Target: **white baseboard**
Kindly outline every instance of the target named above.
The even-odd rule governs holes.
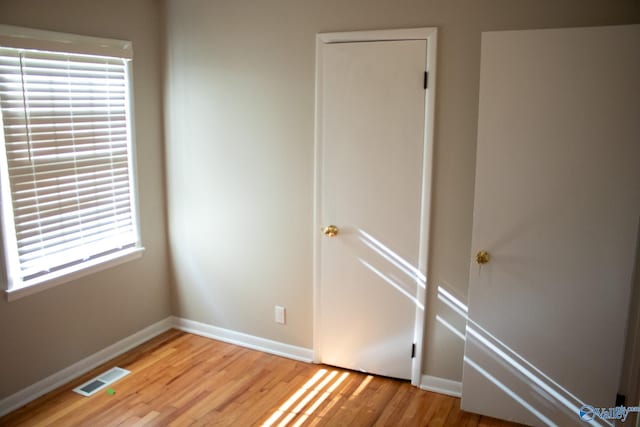
[[[168,330],[173,327],[173,317],[168,317],[160,321],[147,327],[142,330],[127,337],[77,362],[72,365],[21,390],[14,394],[0,400],[0,417],[67,383],[113,358],[118,356],[135,347]]]
[[[223,328],[195,321],[177,317],[174,317],[174,327],[180,330],[225,342],[276,355],[304,362],[311,363],[313,358],[313,351],[310,349],[291,345]]]
[[[435,392],[451,396],[457,397],[461,397],[462,391],[462,384],[461,382],[433,376],[423,375],[419,387],[424,390]]]
[[[164,332],[172,328],[260,351],[309,363],[313,362],[313,350],[263,338],[182,318],[170,316],[106,348],[95,353],[52,375],[5,398],[0,400],[0,417],[69,382],[109,360],[118,356]],[[457,397],[461,397],[461,382],[423,375],[419,388]]]

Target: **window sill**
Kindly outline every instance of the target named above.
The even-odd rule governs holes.
[[[129,249],[109,256],[96,259],[91,263],[87,263],[64,270],[58,272],[46,277],[41,281],[30,284],[22,287],[5,290],[5,296],[8,301],[13,301],[29,295],[37,293],[80,278],[112,267],[121,264],[140,258],[145,249],[141,247]]]

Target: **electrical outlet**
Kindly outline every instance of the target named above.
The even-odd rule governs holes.
[[[281,324],[285,324],[286,322],[286,311],[285,307],[279,306],[275,306],[275,322]]]

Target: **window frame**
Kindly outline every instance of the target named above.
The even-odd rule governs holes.
[[[135,135],[133,76],[132,61],[134,56],[131,41],[101,38],[5,25],[0,25],[0,46],[9,48],[38,50],[74,54],[105,56],[120,58],[125,60],[125,104],[128,121],[127,126],[129,174],[129,185],[131,204],[131,218],[136,242],[134,246],[104,256],[89,260],[31,280],[26,284],[20,280],[17,284],[12,281],[12,270],[16,264],[11,258],[16,256],[15,228],[13,218],[11,191],[8,177],[7,162],[4,147],[0,151],[0,161],[2,165],[0,180],[0,239],[2,243],[3,253],[0,257],[0,271],[3,282],[3,288],[7,300],[12,301],[136,259],[140,258],[145,250],[141,241],[140,214],[139,206]],[[0,129],[0,143],[4,146],[4,131]],[[8,195],[10,202],[3,202]],[[2,123],[2,115],[0,110],[0,126]]]

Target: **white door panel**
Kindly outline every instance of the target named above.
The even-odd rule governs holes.
[[[420,285],[424,286],[423,274],[418,273],[422,212],[425,103],[423,76],[426,65],[427,42],[423,40],[340,43],[322,45],[321,94],[320,222],[324,225],[334,224],[340,228],[336,237],[323,237],[320,244],[320,273],[318,327],[318,353],[320,362],[382,375],[407,379],[411,377],[411,346],[414,341],[414,323]]]
[[[480,267],[473,262],[470,271],[469,311],[463,379],[463,409],[536,425],[582,425],[578,410],[584,404],[600,407],[613,407],[621,369],[627,311],[640,212],[640,26],[632,26],[483,33],[475,201],[472,246],[474,252],[484,248],[492,255],[489,263]]]

